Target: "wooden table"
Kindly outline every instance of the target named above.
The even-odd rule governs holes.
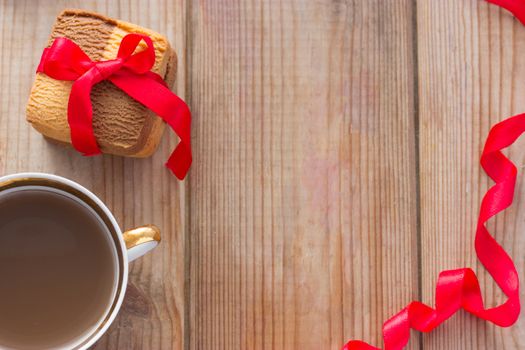
[[[245,1],[234,0],[78,1],[0,0],[0,172],[44,171],[66,176],[84,184],[107,202],[124,228],[152,222],[162,227],[164,241],[155,252],[132,264],[128,293],[120,317],[94,349],[314,349],[339,349],[349,338],[360,338],[379,345],[381,322],[415,298],[433,305],[434,283],[440,270],[469,266],[480,272],[482,288],[489,305],[503,300],[501,293],[474,258],[473,235],[480,198],[490,184],[477,162],[490,125],[525,109],[525,28],[506,12],[479,0]],[[180,56],[176,92],[187,100],[193,112],[194,165],[188,180],[179,183],[162,165],[176,142],[174,135],[165,136],[158,152],[151,159],[137,160],[108,156],[87,158],[46,142],[25,121],[25,107],[35,68],[56,14],[65,7],[82,7],[143,25],[167,34]],[[525,317],[512,328],[502,330],[461,313],[430,335],[414,334],[408,349],[525,349]],[[522,279],[525,260],[525,186],[519,181],[516,205],[491,223],[496,237],[516,260]],[[508,153],[522,169],[525,162],[524,139]]]

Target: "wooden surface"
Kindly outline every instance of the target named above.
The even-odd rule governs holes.
[[[484,297],[488,306],[504,301],[502,294],[476,259],[473,242],[480,200],[491,183],[479,165],[479,158],[490,126],[508,117],[525,111],[525,84],[521,78],[525,76],[525,68],[520,57],[525,51],[525,28],[508,13],[484,2],[473,0],[464,1],[448,0],[444,1],[424,0],[417,3],[419,86],[419,125],[421,202],[421,240],[422,300],[433,303],[436,277],[440,270],[468,266],[474,267],[478,273]],[[461,313],[431,334],[423,336],[423,349],[525,349],[525,320],[523,316],[515,327],[503,330]],[[525,189],[522,176],[518,176],[516,199],[515,205],[492,221],[489,226],[494,235],[515,260],[522,282],[524,278],[525,223],[524,219]],[[522,137],[507,153],[522,172],[525,161],[525,141]]]
[[[350,336],[362,336],[378,343],[379,326],[390,311],[417,295],[417,246],[415,180],[414,117],[412,6],[409,1],[323,2],[219,2],[211,0],[190,6],[192,39],[188,62],[190,79],[188,92],[195,119],[194,140],[196,162],[191,175],[189,194],[190,232],[189,349],[338,349]]]
[[[30,1],[0,0],[0,172],[4,174],[20,171],[46,171],[69,177],[90,188],[108,204],[123,227],[152,222],[163,228],[163,242],[155,252],[132,264],[128,297],[117,320],[95,349],[338,349],[350,338],[363,339],[379,346],[382,322],[414,298],[433,305],[435,280],[442,269],[472,266],[479,272],[485,297],[491,305],[502,300],[501,294],[476,260],[473,249],[474,226],[481,196],[490,184],[477,163],[490,125],[525,109],[525,64],[525,28],[505,12],[478,0],[246,1]],[[176,90],[192,107],[195,160],[189,179],[179,183],[162,165],[177,140],[167,133],[158,152],[151,159],[134,160],[108,156],[88,158],[46,142],[24,121],[24,110],[34,71],[55,15],[64,7],[82,7],[143,25],[167,35],[180,56]],[[504,331],[461,313],[429,335],[414,334],[409,349],[525,349],[525,320]],[[519,180],[516,205],[491,223],[497,237],[516,260],[523,280],[525,187]],[[525,162],[525,139],[508,152],[520,169]]]

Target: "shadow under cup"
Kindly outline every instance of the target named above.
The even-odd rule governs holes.
[[[87,194],[64,182],[50,178],[28,178],[12,178],[0,183],[0,347],[11,349],[53,349],[62,348],[71,349],[84,348],[110,321],[114,314],[123,289],[126,262],[119,237],[121,231],[102,208]]]

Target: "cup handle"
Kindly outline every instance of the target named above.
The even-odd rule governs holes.
[[[161,240],[159,228],[154,225],[145,225],[123,232],[123,238],[126,245],[128,257],[128,261],[131,262],[147,253],[156,247]]]

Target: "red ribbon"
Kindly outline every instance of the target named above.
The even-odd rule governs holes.
[[[87,156],[95,155],[101,153],[94,136],[92,121],[92,106],[90,98],[91,89],[96,84],[104,80],[108,80],[162,118],[175,132],[181,140],[165,165],[180,179],[183,179],[188,171],[192,161],[190,138],[191,116],[189,109],[185,102],[170,91],[163,79],[157,74],[150,71],[155,61],[155,53],[152,40],[147,35],[135,34],[128,34],[122,39],[116,59],[98,62],[92,61],[73,41],[62,37],[55,39],[52,45],[44,50],[37,72],[44,73],[54,79],[61,80],[74,81],[69,98],[68,107],[68,122],[70,127],[72,144],[75,149]],[[142,40],[147,44],[147,48],[137,53],[133,53]]]
[[[488,220],[511,205],[513,200],[517,171],[515,165],[500,151],[512,144],[525,130],[525,114],[520,114],[496,124],[491,130],[486,141],[480,162],[485,171],[495,183],[487,192],[482,200],[475,238],[475,247],[478,258],[507,297],[505,302],[493,308],[485,308],[478,280],[473,270],[466,268],[441,272],[437,281],[435,309],[416,301],[412,302],[400,312],[385,322],[383,326],[384,349],[389,350],[402,349],[409,341],[411,328],[423,332],[430,332],[459,310],[463,309],[480,318],[502,327],[508,327],[516,322],[520,314],[519,281],[517,270],[511,258],[489,233],[485,225]],[[525,0],[488,0],[509,10],[525,25]],[[361,341],[349,341],[342,350],[377,350],[378,348]]]

